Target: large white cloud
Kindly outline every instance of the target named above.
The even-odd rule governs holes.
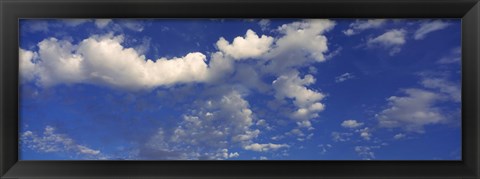
[[[231,44],[226,40],[222,37],[218,40],[216,44],[219,50],[223,52],[227,55],[229,55],[236,59],[242,59],[258,57],[264,54],[270,50],[270,47],[274,40],[273,37],[271,37],[264,35],[260,37],[253,31],[249,29],[246,33],[244,37],[236,37]]]
[[[169,59],[161,58],[154,61],[146,58],[142,55],[132,48],[126,48],[121,45],[124,37],[118,36],[106,35],[108,36],[93,36],[84,40],[77,45],[74,45],[67,41],[58,40],[54,38],[46,39],[39,43],[39,61],[34,65],[41,84],[45,86],[49,86],[61,83],[91,83],[123,88],[128,89],[143,89],[166,85],[173,85],[177,83],[200,82],[206,81],[208,76],[208,66],[206,63],[206,56],[201,53],[197,52],[190,53],[183,57]]]
[[[367,42],[367,46],[370,47],[374,47],[379,46],[384,48],[390,50],[390,55],[393,55],[401,51],[401,46],[405,44],[406,42],[406,30],[402,29],[393,29],[386,32],[385,33],[374,38],[370,38]]]
[[[415,40],[419,40],[425,38],[426,35],[432,32],[436,31],[441,30],[449,26],[450,24],[446,22],[444,22],[440,20],[433,20],[435,21],[426,22],[422,23],[419,28],[415,31],[414,38]]]

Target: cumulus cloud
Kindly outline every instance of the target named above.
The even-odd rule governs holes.
[[[386,22],[386,19],[370,19],[366,20],[357,20],[349,25],[349,29],[344,30],[343,33],[348,36],[354,35],[359,33],[362,31],[369,29],[382,27]]]
[[[360,134],[360,138],[361,137],[365,140],[370,140],[372,135],[371,130],[370,128],[366,127],[365,128],[357,130],[355,131],[358,132]]]
[[[347,80],[351,79],[355,77],[353,74],[349,73],[345,73],[339,76],[335,77],[335,82],[338,83],[343,82]]]
[[[312,90],[305,87],[315,82],[315,78],[311,75],[306,75],[303,79],[298,76],[300,74],[296,71],[287,74],[279,77],[273,81],[272,85],[276,92],[275,97],[278,99],[282,99],[286,98],[295,100],[293,102],[297,109],[292,115],[291,117],[300,121],[306,121],[310,119],[318,116],[318,112],[324,111],[325,105],[320,102],[325,96],[325,95],[317,91]]]
[[[421,24],[419,28],[415,31],[414,38],[416,40],[420,40],[424,38],[428,34],[435,31],[441,30],[449,26],[450,24],[446,22],[439,20],[435,20],[433,21],[425,22]]]
[[[405,44],[406,42],[406,31],[403,29],[393,29],[388,31],[381,35],[374,38],[370,38],[367,42],[367,46],[370,47],[375,47],[379,46],[384,48],[390,50],[390,55],[393,55],[401,51],[401,46]]]
[[[67,41],[59,40],[52,38],[46,39],[38,44],[39,50],[39,60],[35,65],[36,72],[39,78],[40,84],[44,86],[49,86],[61,83],[87,83],[98,84],[129,89],[143,89],[166,85],[173,85],[177,83],[198,82],[207,81],[208,66],[206,63],[206,56],[198,52],[190,53],[183,57],[171,58],[173,59],[161,58],[153,61],[140,54],[134,48],[126,48],[121,45],[124,37],[120,36],[105,35],[107,36],[93,36],[82,41],[78,45],[74,45]]]
[[[394,128],[395,127],[401,127],[409,131],[424,133],[424,125],[438,124],[446,121],[445,116],[439,108],[434,105],[440,100],[442,100],[442,97],[435,93],[428,91],[420,89],[414,89],[412,88],[404,90],[405,96],[400,97],[396,96],[392,96],[387,99],[389,107],[378,114],[376,114],[376,118],[378,119],[380,127]]]
[[[31,80],[34,78],[35,72],[35,65],[33,62],[34,59],[38,56],[35,52],[26,50],[20,48],[19,51],[19,67],[21,79],[27,80]]]
[[[56,133],[54,128],[50,126],[46,126],[44,130],[43,134],[39,135],[34,132],[30,131],[26,131],[22,133],[20,137],[21,143],[21,147],[25,147],[37,152],[50,153],[57,153],[81,155],[86,158],[91,159],[106,159],[102,154],[100,150],[95,150],[83,145],[76,144],[76,143],[73,139],[66,135]]]
[[[272,150],[277,150],[281,148],[287,148],[290,146],[286,144],[274,144],[270,143],[264,144],[254,143],[246,146],[244,146],[244,149],[249,150],[260,152],[264,152]]]
[[[349,128],[355,128],[359,127],[363,125],[363,123],[359,122],[358,122],[355,120],[346,120],[342,122],[341,125],[342,127]]]
[[[216,44],[218,49],[226,54],[231,56],[236,59],[244,59],[258,57],[264,54],[270,50],[270,47],[274,40],[273,38],[265,35],[259,36],[253,31],[249,29],[246,33],[244,37],[236,37],[231,44],[226,40],[222,37],[218,40]]]

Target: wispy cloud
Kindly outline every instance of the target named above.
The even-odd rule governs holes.
[[[421,24],[419,28],[415,31],[414,35],[414,39],[416,40],[420,40],[426,37],[427,35],[428,34],[432,32],[444,29],[450,25],[450,24],[441,20],[435,20],[433,21],[425,22]]]

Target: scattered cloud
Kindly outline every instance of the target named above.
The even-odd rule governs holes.
[[[406,135],[402,133],[399,133],[393,136],[393,138],[397,140],[402,139],[406,137]]]
[[[357,20],[349,25],[349,29],[344,30],[343,33],[348,36],[354,35],[359,33],[363,31],[368,29],[379,28],[383,26],[386,22],[388,20],[384,19],[370,19],[366,20]]]
[[[350,133],[344,133],[336,132],[332,132],[331,135],[333,141],[336,142],[345,142],[350,140],[350,137],[354,134]]]
[[[435,31],[441,30],[449,26],[450,24],[441,20],[433,20],[435,21],[430,21],[422,23],[419,28],[415,31],[414,38],[416,40],[420,40],[424,38],[428,34]]]
[[[287,148],[290,146],[286,144],[274,144],[270,143],[264,144],[254,143],[249,145],[248,145],[244,147],[244,149],[249,150],[260,152],[264,152],[272,150],[277,150],[281,148]]]
[[[29,149],[44,153],[60,153],[68,155],[68,157],[74,158],[80,155],[88,159],[107,159],[102,154],[100,150],[95,150],[83,145],[76,144],[76,143],[73,139],[66,135],[56,133],[54,128],[50,126],[46,126],[44,130],[43,134],[39,135],[34,132],[28,130],[22,133],[20,137],[21,143],[21,147],[29,148]]]
[[[359,156],[364,160],[370,160],[375,159],[375,153],[371,150],[381,148],[378,146],[355,146],[354,150],[358,155]]]
[[[270,29],[269,28],[271,21],[268,19],[261,19],[258,23],[261,28],[262,31],[266,31]]]
[[[335,82],[338,83],[343,82],[350,79],[355,78],[355,76],[353,74],[349,73],[345,73],[339,76],[335,77]]]
[[[358,122],[355,120],[346,120],[342,122],[341,125],[342,127],[349,128],[357,128],[363,125],[365,123]]]
[[[406,30],[402,29],[393,29],[388,31],[381,35],[374,38],[370,38],[367,42],[367,46],[370,47],[378,47],[376,46],[382,47],[389,50],[390,51],[389,55],[393,55],[401,51],[401,46],[403,46],[406,42]]]

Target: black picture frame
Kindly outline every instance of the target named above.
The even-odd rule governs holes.
[[[480,178],[480,128],[479,113],[480,91],[479,87],[480,51],[480,4],[478,0],[302,0],[298,1],[290,0],[155,0],[35,0],[0,0],[0,69],[0,178],[102,178],[106,177],[155,178],[329,178]],[[18,161],[18,18],[462,18],[462,161]]]

